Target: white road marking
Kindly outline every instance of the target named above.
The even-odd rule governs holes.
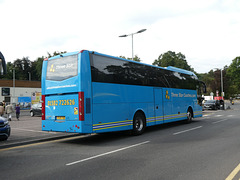
[[[218,121],[212,122],[212,124],[214,124],[219,123],[225,121],[229,119],[223,119]]]
[[[145,144],[150,142],[151,141],[147,141],[140,143],[129,146],[115,150],[108,152],[104,153],[94,156],[80,160],[66,164],[67,166],[72,165],[86,161],[94,159],[100,157],[115,153],[121,151],[131,148]]]
[[[176,135],[187,132],[201,128],[202,128],[202,126],[198,126],[198,127],[193,128],[182,131],[174,133],[172,134],[175,135]]]

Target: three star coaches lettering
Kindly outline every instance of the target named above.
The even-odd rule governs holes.
[[[205,88],[205,84],[198,80],[197,76],[192,72],[177,68],[171,67],[164,68],[145,64],[103,54],[92,51],[83,50],[79,52],[66,53],[44,60],[42,71],[42,131],[49,131],[67,132],[78,133],[98,133],[116,131],[130,130],[136,135],[142,134],[147,126],[151,126],[176,121],[184,120],[187,122],[191,122],[193,118],[202,116],[201,95]]]

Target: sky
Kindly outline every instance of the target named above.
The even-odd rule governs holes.
[[[29,0],[0,0],[0,50],[3,54],[7,62],[27,57],[33,62],[38,57],[47,56],[47,52],[52,53],[55,51],[65,51],[69,52],[80,51],[84,49],[115,56],[119,56],[132,57],[132,40],[131,36],[125,37],[118,37],[121,35],[134,33],[142,29],[147,29],[145,32],[133,35],[133,53],[140,58],[142,63],[152,64],[160,55],[169,51],[179,52],[185,55],[188,63],[197,73],[206,73],[215,68],[222,69],[225,65],[229,66],[234,58],[240,55],[240,51],[238,43],[240,39],[240,0],[150,0],[146,1],[136,0],[121,0],[117,1],[111,0]]]

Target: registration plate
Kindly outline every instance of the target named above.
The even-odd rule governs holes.
[[[56,120],[65,120],[65,116],[56,116]]]

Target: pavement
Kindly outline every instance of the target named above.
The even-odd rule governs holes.
[[[10,147],[24,145],[32,143],[38,143],[36,142],[46,141],[63,138],[80,135],[81,134],[73,133],[52,132],[41,131],[41,116],[37,116],[31,117],[29,111],[30,110],[22,110],[20,115],[20,119],[19,122],[16,118],[15,114],[12,114],[12,121],[8,121],[11,127],[11,134],[7,141],[0,141],[0,149],[8,148]]]
[[[41,116],[37,116],[31,117],[30,114],[29,110],[22,110],[21,113],[19,122],[16,118],[15,114],[13,114],[12,121],[9,121],[11,128],[11,134],[7,141],[0,141],[0,149],[23,145],[40,142],[53,140],[58,139],[75,136],[79,136],[82,134],[76,133],[72,133],[54,132],[50,132],[42,131],[41,128]],[[230,105],[229,101],[225,104],[225,108],[230,107],[230,109],[234,109],[234,105]],[[204,114],[216,112],[215,110],[207,110],[203,111],[203,115]],[[239,101],[236,101],[236,103],[240,103]]]

